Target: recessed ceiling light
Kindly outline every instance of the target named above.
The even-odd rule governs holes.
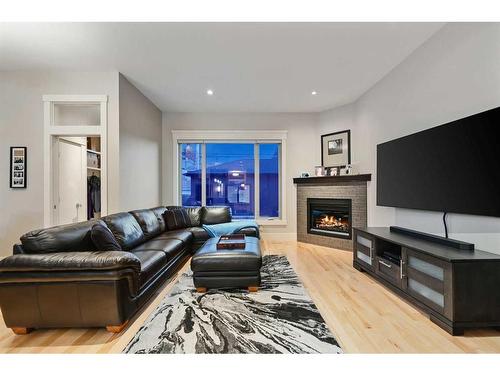
[[[210,89],[209,88],[206,92],[207,95],[212,96],[214,93],[214,91]]]
[[[312,95],[317,95],[317,92],[316,91],[312,91],[311,94]]]

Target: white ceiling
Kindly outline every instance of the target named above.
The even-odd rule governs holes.
[[[211,112],[216,111],[239,112],[316,112],[352,102],[358,98],[440,28],[442,23],[117,23],[0,24],[0,70],[120,71],[161,109],[167,111]],[[210,87],[216,94],[208,97],[205,92]],[[313,90],[319,93],[315,96],[310,95]]]

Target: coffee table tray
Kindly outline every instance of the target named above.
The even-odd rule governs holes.
[[[243,234],[233,234],[229,235],[224,235],[220,237],[217,243],[216,247],[218,250],[239,249],[245,249],[245,235]]]

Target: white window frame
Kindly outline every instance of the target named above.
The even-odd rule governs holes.
[[[286,194],[286,155],[287,131],[283,130],[253,131],[242,130],[238,131],[231,131],[211,130],[207,131],[187,130],[172,130],[172,146],[173,176],[172,180],[173,186],[174,204],[180,205],[180,180],[179,176],[180,170],[179,144],[184,143],[213,143],[217,142],[224,143],[250,142],[255,144],[255,169],[254,173],[255,179],[255,216],[259,225],[287,225]],[[259,218],[260,204],[260,199],[258,179],[259,179],[258,158],[258,144],[262,143],[280,143],[281,147],[279,167],[280,183],[279,207],[280,213],[280,218]],[[206,197],[203,193],[204,188],[202,183],[202,199],[204,205]],[[206,148],[202,145],[202,153]]]

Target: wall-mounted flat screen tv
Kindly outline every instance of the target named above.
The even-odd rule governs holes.
[[[500,107],[490,110],[410,135],[377,145],[377,205],[414,209],[500,217]]]

